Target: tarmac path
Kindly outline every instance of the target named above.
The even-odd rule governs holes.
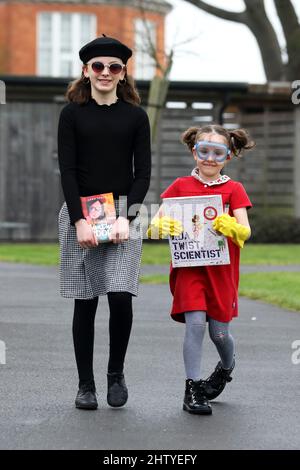
[[[221,449],[300,449],[300,364],[292,363],[292,343],[298,339],[300,348],[300,313],[284,310],[261,302],[240,298],[240,316],[232,322],[232,332],[236,340],[237,366],[233,373],[234,378],[218,399],[212,402],[213,416],[194,416],[183,411],[184,375],[182,356],[182,341],[185,327],[169,319],[170,297],[168,286],[141,284],[139,295],[134,301],[134,324],[126,362],[126,379],[129,390],[129,401],[123,409],[111,409],[106,402],[106,367],[108,356],[108,310],[106,297],[101,298],[97,312],[94,365],[99,405],[98,411],[75,410],[74,401],[77,390],[77,379],[71,331],[73,301],[59,297],[57,268],[4,263],[0,263],[0,339],[6,343],[6,364],[0,364],[0,449],[162,449],[166,450]],[[204,349],[203,374],[207,377],[218,361],[217,352],[206,333]],[[153,268],[144,267],[143,274],[154,273]]]

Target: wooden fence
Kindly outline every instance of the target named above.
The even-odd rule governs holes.
[[[257,210],[293,213],[300,217],[300,193],[298,183],[300,179],[300,115],[299,108],[291,104],[288,86],[276,93],[267,87],[250,87],[244,84],[211,84],[171,83],[167,106],[163,111],[153,151],[153,167],[151,185],[145,201],[148,206],[159,201],[159,195],[176,177],[190,174],[195,163],[189,151],[180,141],[180,134],[190,126],[200,126],[218,121],[222,117],[225,126],[233,128],[242,126],[248,129],[257,143],[257,148],[243,158],[230,163],[225,172],[244,184]],[[57,239],[57,215],[63,199],[58,169],[56,140],[58,117],[63,104],[62,97],[67,81],[53,79],[46,81],[35,78],[24,80],[1,77],[7,84],[7,103],[0,106],[0,240],[27,240],[44,241]],[[145,104],[149,84],[138,83]]]

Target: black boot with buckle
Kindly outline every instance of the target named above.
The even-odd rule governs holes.
[[[107,401],[110,406],[115,407],[122,407],[127,402],[128,396],[128,390],[125,383],[124,374],[116,372],[114,373],[108,373],[107,376],[108,387],[107,396]]]
[[[76,408],[89,410],[93,410],[97,409],[98,405],[97,399],[96,396],[96,390],[94,381],[90,381],[82,384],[79,387],[79,389],[75,400],[75,404]]]
[[[230,369],[224,369],[220,360],[217,365],[214,372],[204,381],[203,380],[203,385],[205,392],[206,397],[210,400],[214,399],[221,394],[225,387],[227,382],[229,382],[233,379],[230,375],[233,370],[235,366],[235,358],[232,365]]]
[[[186,386],[184,399],[183,406],[183,410],[187,411],[193,414],[212,414],[212,409],[210,404],[205,396],[203,386],[203,380],[195,381],[191,379],[186,379]]]

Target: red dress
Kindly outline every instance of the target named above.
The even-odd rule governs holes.
[[[238,294],[240,249],[228,238],[230,258],[230,265],[224,265],[174,268],[171,264],[169,282],[171,292],[173,296],[173,303],[171,313],[172,318],[176,321],[185,322],[184,312],[199,310],[206,311],[208,316],[220,322],[228,322],[238,315]],[[208,185],[192,176],[177,178],[161,195],[161,198],[208,195],[222,195],[223,205],[229,204],[229,215],[233,216],[233,210],[244,207],[249,208],[253,206],[242,184],[229,179],[228,181],[220,184]]]

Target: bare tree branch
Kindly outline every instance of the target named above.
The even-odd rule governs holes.
[[[140,0],[139,2],[140,6],[140,11],[142,19],[146,32],[146,42],[145,49],[144,49],[150,56],[154,61],[155,63],[156,68],[162,72],[163,74],[163,68],[161,63],[158,57],[158,53],[154,43],[152,39],[150,27],[146,17],[144,5],[144,0]]]
[[[201,0],[186,0],[187,2],[196,6],[206,12],[223,19],[240,23],[244,23],[245,19],[245,11],[241,12],[232,12],[210,5],[205,2]]]
[[[160,75],[156,75],[152,78],[149,91],[147,111],[151,129],[152,142],[155,140],[157,126],[160,118],[161,111],[165,103],[169,86],[169,77],[173,62],[173,49],[171,49],[170,53],[166,55],[165,51],[160,51],[152,37],[151,30],[146,15],[146,9],[145,0],[139,0],[140,11],[145,31],[145,48],[143,48],[155,62],[156,70],[160,70]]]
[[[300,27],[295,9],[290,0],[274,0],[275,5],[284,33],[287,42],[289,37],[293,31],[300,30]]]
[[[246,7],[249,11],[252,7],[252,9],[260,8],[264,8],[264,0],[244,0]]]
[[[173,50],[178,47],[192,42],[198,39],[199,39],[199,34],[192,36],[189,37],[185,40],[180,41],[173,44],[172,49]]]
[[[247,8],[247,19],[245,24],[248,26],[254,35],[257,41],[259,46],[266,75],[268,80],[279,81],[285,78],[285,67],[282,60],[281,49],[278,38],[273,26],[268,17],[265,8],[263,0],[244,0]]]
[[[294,7],[290,0],[274,0],[274,1],[278,16],[281,22],[284,34],[286,41],[286,49],[289,60],[288,59],[287,73],[289,80],[295,80],[299,76],[300,72],[300,27],[297,15]]]
[[[280,20],[283,28],[284,33],[286,38],[289,36],[289,32],[300,27],[295,9],[291,1],[289,0],[274,0],[275,6]]]
[[[171,49],[170,53],[166,54],[164,50],[162,51],[154,44],[151,33],[151,28],[150,30],[149,24],[146,17],[145,8],[145,0],[139,0],[140,7],[139,7],[142,19],[146,32],[146,43],[143,51],[148,53],[153,60],[155,64],[156,69],[160,71],[162,75],[162,77],[166,78],[169,76],[173,61],[173,49]],[[164,65],[160,59],[160,55],[164,56],[166,60]]]
[[[264,5],[264,0],[243,0],[247,8],[242,12],[231,12],[218,8],[212,6],[201,0],[186,0],[187,2],[199,7],[199,8],[220,18],[240,23],[246,25],[253,33],[258,43],[261,53],[265,72],[268,80],[280,80],[285,78],[285,67],[282,60],[280,44],[274,29],[266,13]],[[239,58],[234,58],[236,64],[238,64],[237,59]]]

